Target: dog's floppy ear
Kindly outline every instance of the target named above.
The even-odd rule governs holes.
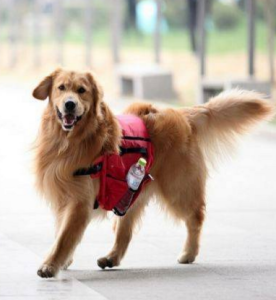
[[[95,78],[95,76],[91,73],[89,72],[88,71],[87,76],[92,87],[92,95],[94,103],[94,111],[97,112],[97,108],[99,107],[99,104],[103,98],[103,90],[102,88]]]
[[[51,90],[54,77],[60,72],[60,69],[57,69],[49,75],[44,78],[33,91],[33,97],[40,100],[45,100],[49,95]]]

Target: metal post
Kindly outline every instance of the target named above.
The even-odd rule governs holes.
[[[93,7],[92,0],[86,0],[85,13],[85,26],[86,44],[86,49],[85,60],[86,66],[90,68],[91,66],[91,52],[92,46],[91,48],[92,40],[92,27],[93,11]]]
[[[255,0],[247,0],[247,4],[248,22],[248,75],[253,78],[255,71],[254,65],[255,51],[255,19],[254,21],[256,6]]]
[[[205,24],[206,8],[207,0],[200,0],[202,1],[198,1],[198,5],[197,7],[198,11],[197,16],[197,22],[198,26],[197,26],[199,38],[198,37],[197,48],[197,52],[200,66],[199,67],[199,72],[201,77],[205,76],[206,72],[206,47],[205,42],[206,44],[206,33]]]
[[[162,18],[161,5],[161,0],[156,0],[156,5],[157,11],[156,18],[156,22],[154,36],[154,51],[155,63],[160,63],[160,57],[161,39],[161,22]]]
[[[122,0],[114,0],[110,2],[113,4],[110,8],[111,22],[111,35],[112,33],[111,39],[111,43],[113,58],[114,63],[119,63],[120,61],[120,56],[119,49],[121,40],[122,24]]]
[[[63,32],[63,26],[64,28],[63,19],[63,0],[59,0],[54,2],[53,1],[55,10],[54,13],[54,17],[56,36],[56,57],[57,63],[62,65],[63,63],[63,37],[64,39]]]

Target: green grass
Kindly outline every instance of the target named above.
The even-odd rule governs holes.
[[[210,30],[207,33],[207,50],[208,54],[224,54],[236,52],[245,52],[247,49],[247,36],[246,23],[245,21],[234,29],[228,31]],[[162,49],[166,51],[179,52],[186,52],[191,50],[189,34],[187,30],[172,30],[162,35]],[[151,51],[153,48],[153,39],[151,35],[144,35],[134,31],[127,31],[129,32],[124,32],[122,40],[122,47],[129,49],[135,49],[147,51]],[[65,43],[80,44],[85,43],[85,35],[82,27],[72,26],[67,29],[65,35]],[[107,28],[96,29],[94,30],[92,40],[93,45],[100,47],[110,47],[110,29],[106,27]],[[267,35],[266,24],[259,21],[256,25],[256,50],[262,52],[266,51]],[[7,28],[2,28],[0,39],[0,42],[7,41],[8,36],[8,32]],[[54,38],[47,37],[43,39],[44,43],[54,42]],[[32,42],[31,38],[26,42],[31,44]]]
[[[247,50],[247,31],[246,24],[245,22],[235,29],[231,31],[214,31],[209,33],[208,52],[214,54],[221,54],[231,52],[239,52]],[[267,29],[264,23],[260,22],[257,22],[256,27],[256,47],[257,51],[263,52],[266,50],[267,40]]]
[[[245,21],[234,29],[227,31],[211,30],[207,32],[207,50],[209,54],[223,54],[237,52],[243,52],[247,50],[247,32],[246,23]],[[187,30],[172,30],[162,35],[162,49],[165,50],[179,52],[186,52],[191,50],[189,34]],[[122,46],[125,48],[146,50],[151,50],[153,47],[153,39],[151,35],[144,35],[134,31],[127,32],[124,32],[122,40]],[[259,21],[256,25],[256,50],[262,52],[266,51],[267,37],[267,33],[266,24]],[[110,43],[110,32],[108,28],[99,30],[95,30],[93,38],[93,44],[98,46],[109,47]],[[85,40],[85,38],[82,31],[76,28],[67,32],[66,37],[66,42],[81,43]]]

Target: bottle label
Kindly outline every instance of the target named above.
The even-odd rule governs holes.
[[[136,190],[138,189],[141,182],[143,178],[139,177],[137,177],[133,174],[128,174],[127,179],[128,184],[129,188],[133,189],[131,190]]]

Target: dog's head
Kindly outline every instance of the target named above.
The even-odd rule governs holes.
[[[92,74],[88,72],[86,73],[81,73],[72,71],[68,71],[61,69],[57,69],[51,74],[43,79],[34,90],[33,93],[34,98],[41,100],[45,100],[49,96],[49,104],[55,112],[57,120],[61,125],[64,131],[71,131],[85,118],[88,113],[96,116],[102,96],[102,91]]]

